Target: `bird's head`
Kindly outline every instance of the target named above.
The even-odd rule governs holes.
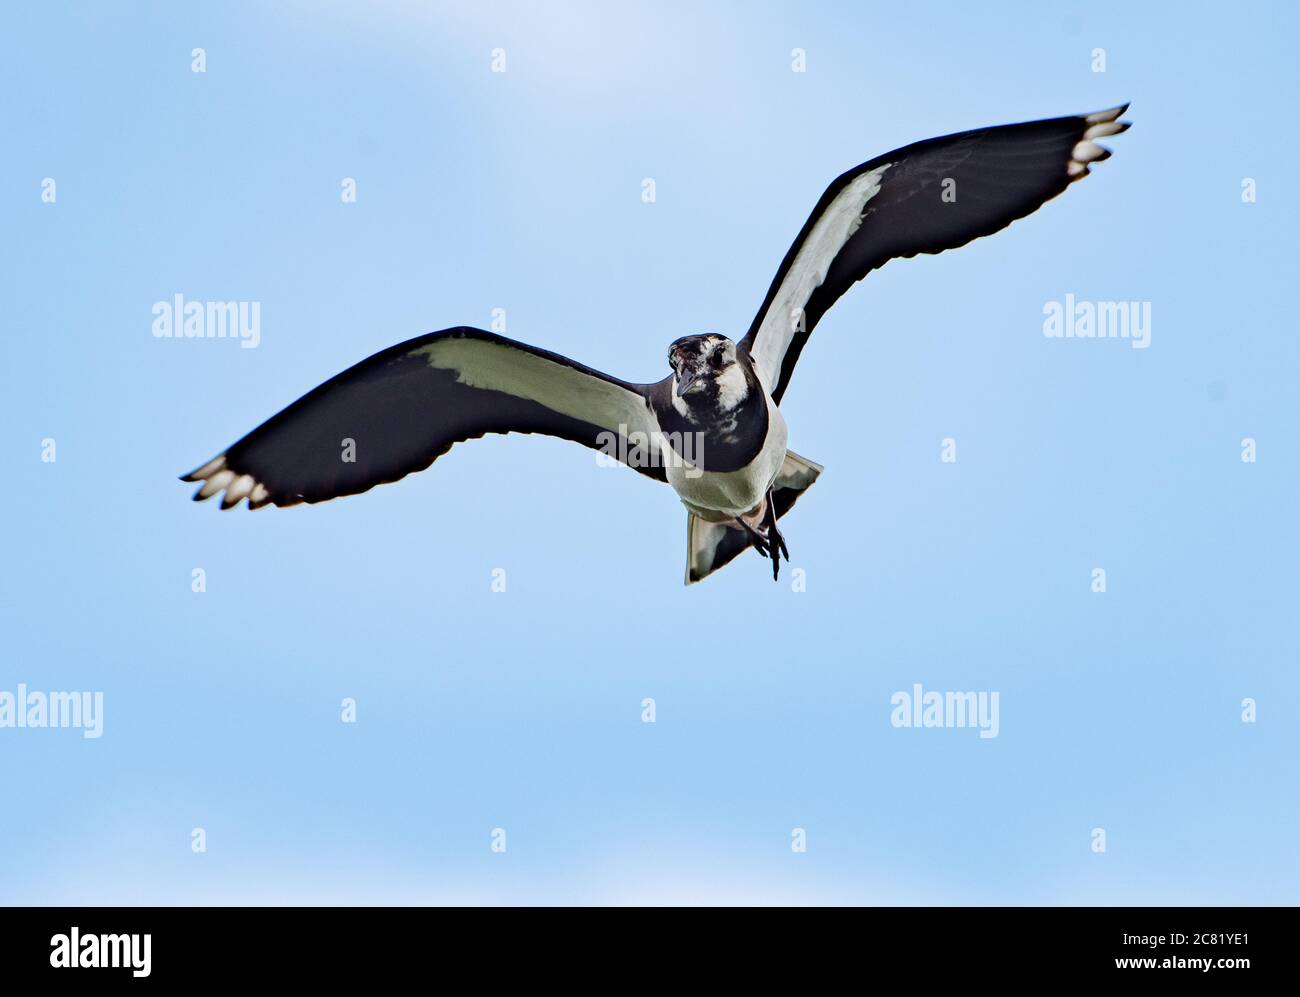
[[[726,337],[718,334],[684,336],[671,344],[668,355],[669,364],[674,373],[674,395],[681,399],[716,398],[729,383],[744,383],[744,376],[738,365],[736,344]]]

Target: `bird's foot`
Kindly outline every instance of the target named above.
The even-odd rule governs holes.
[[[784,539],[777,526],[777,519],[770,491],[764,507],[757,520],[758,526],[751,523],[746,516],[737,517],[737,522],[747,533],[751,546],[763,556],[772,560],[773,580],[779,579],[779,569],[782,556],[788,561],[789,555]]]
[[[777,524],[777,517],[771,491],[767,493],[765,514],[766,524],[766,533],[769,550],[773,563],[773,575],[774,581],[778,579],[779,573],[779,563],[782,555],[788,562],[789,556],[787,547]]]

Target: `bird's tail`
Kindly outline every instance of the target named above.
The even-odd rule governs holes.
[[[721,523],[711,523],[688,511],[688,557],[686,579],[688,585],[701,580],[724,566],[751,545],[745,532],[739,527]],[[822,466],[789,451],[772,487],[773,501],[778,519],[792,507],[803,492],[813,484],[823,470]]]

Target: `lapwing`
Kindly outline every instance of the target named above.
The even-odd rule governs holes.
[[[652,384],[623,381],[557,354],[465,325],[434,332],[381,351],[320,385],[182,479],[201,483],[195,501],[223,493],[221,508],[314,503],[363,492],[428,467],[455,444],[491,434],[541,433],[583,444],[672,487],[688,511],[687,585],[703,579],[751,547],[769,560],[774,580],[789,551],[777,524],[823,469],[787,448],[787,424],[779,407],[799,356],[825,313],[852,285],[891,259],[939,253],[993,233],[1038,209],[1111,154],[1095,140],[1125,131],[1124,105],[1099,112],[973,130],[915,143],[871,160],[835,178],[790,246],[748,331],[737,341],[717,333],[690,335],[672,342],[667,354],[670,375]]]

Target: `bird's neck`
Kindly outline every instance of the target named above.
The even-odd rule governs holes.
[[[763,404],[762,390],[750,372],[740,363],[736,363],[697,389],[684,396],[673,395],[672,404],[678,415],[702,433],[728,435],[734,432],[737,424]]]
[[[702,466],[708,470],[731,470],[743,466],[761,449],[768,425],[767,398],[754,372],[742,360],[702,389],[681,398],[671,394],[671,411],[659,411],[660,428],[667,432],[693,438],[697,447],[696,461],[703,456]]]

